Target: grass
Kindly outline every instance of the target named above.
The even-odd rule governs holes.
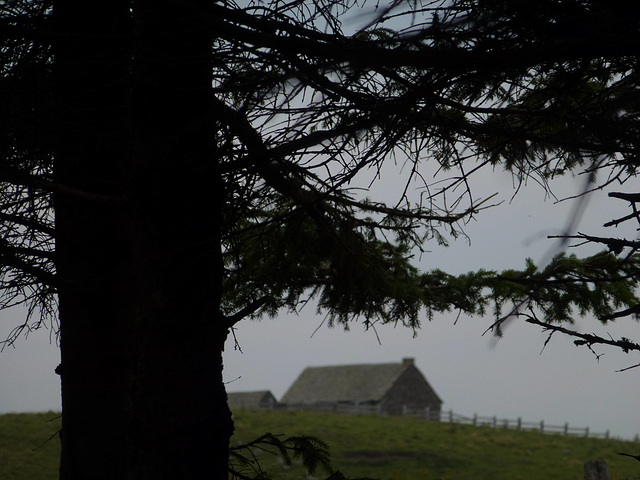
[[[47,412],[48,413],[12,414],[0,415],[0,479],[5,480],[48,480],[58,478],[60,443],[57,433],[60,427],[61,421],[59,413]]]
[[[443,423],[433,423],[405,417],[394,418],[338,415],[326,413],[283,411],[237,411],[234,416],[237,431],[232,439],[233,445],[253,440],[266,432],[289,435],[312,435],[330,443],[333,466],[350,478],[365,477],[387,480],[496,480],[583,479],[583,465],[586,460],[602,459],[608,462],[612,480],[640,475],[640,463],[631,458],[619,456],[617,452],[639,453],[640,444],[612,439],[579,438]],[[14,414],[0,415],[0,480],[51,480],[57,478],[59,447],[60,443],[56,433],[60,425],[58,414],[50,412],[37,414]],[[255,451],[261,463],[274,480],[303,479],[306,475],[302,466],[285,467],[275,456]],[[324,472],[316,472],[315,478],[325,478]]]
[[[583,466],[585,461],[598,459],[607,460],[612,480],[620,479],[640,474],[640,463],[627,457],[618,456],[617,452],[636,452],[640,447],[637,443],[608,439],[582,438],[500,429],[443,423],[433,423],[406,417],[391,418],[387,417],[337,415],[328,413],[281,411],[240,411],[235,414],[236,432],[231,443],[248,441],[267,431],[276,434],[296,435],[303,434],[312,435],[328,442],[331,449],[333,466],[349,477],[367,477],[388,480],[434,480],[440,478],[451,480],[496,480],[583,479]],[[272,477],[280,479],[301,478],[304,473],[300,467],[287,470],[275,459],[263,454],[260,461]]]

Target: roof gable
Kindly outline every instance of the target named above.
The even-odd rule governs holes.
[[[404,394],[399,394],[405,398],[406,398],[406,390],[408,385],[413,395],[420,396],[423,400],[426,395],[429,399],[430,406],[434,406],[437,404],[442,405],[443,402],[424,376],[412,363],[405,368],[404,368],[392,388],[388,393],[397,397],[400,390],[404,390]]]
[[[380,401],[391,388],[400,375],[407,366],[400,363],[393,363],[389,364],[371,364],[321,367],[309,367],[304,370],[282,398],[282,403],[295,404],[311,404],[320,402],[341,402],[354,401],[363,402]]]
[[[256,408],[262,406],[266,406],[270,404],[275,404],[276,402],[275,398],[270,391],[253,391],[249,392],[227,392],[228,403],[231,408]]]

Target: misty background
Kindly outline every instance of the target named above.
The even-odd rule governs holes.
[[[494,320],[490,317],[458,317],[456,312],[436,316],[431,323],[425,317],[415,339],[410,329],[385,325],[366,331],[355,322],[347,332],[341,327],[327,328],[311,304],[296,315],[284,313],[275,319],[243,320],[229,337],[225,355],[225,379],[228,391],[269,390],[279,399],[306,366],[400,362],[403,357],[411,357],[444,402],[443,409],[470,416],[474,414],[557,425],[568,423],[572,427],[589,427],[591,432],[602,433],[608,430],[612,436],[630,439],[640,433],[640,368],[616,371],[638,363],[638,358],[607,347],[593,347],[599,358],[586,348],[574,346],[571,339],[556,334],[543,350],[548,334],[517,319],[509,323],[501,340],[485,332]],[[531,257],[540,267],[561,249],[584,257],[597,252],[593,247],[573,247],[548,239],[547,235],[586,233],[594,235],[637,238],[636,224],[604,229],[601,224],[629,213],[628,205],[599,191],[589,194],[585,203],[573,200],[559,202],[533,181],[514,196],[518,186],[509,174],[486,172],[477,178],[473,190],[477,198],[500,192],[490,203],[503,203],[482,212],[463,228],[468,237],[460,237],[445,248],[434,243],[425,245],[426,253],[416,255],[416,264],[423,270],[438,268],[454,274],[480,269],[524,268],[524,258]],[[61,409],[59,378],[53,371],[60,361],[54,333],[43,327],[0,352],[0,413],[57,410]],[[588,332],[638,338],[638,322],[624,317],[604,327],[590,317],[576,318],[575,329]],[[584,190],[585,183],[580,176],[552,182],[551,186],[557,198],[569,197]],[[23,309],[0,311],[0,336],[4,337],[25,318]],[[374,187],[380,192],[402,190],[402,179],[392,176]],[[637,191],[637,185],[615,185],[610,191]],[[582,216],[577,210],[585,206]]]

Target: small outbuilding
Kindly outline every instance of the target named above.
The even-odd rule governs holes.
[[[408,413],[424,412],[430,418],[438,420],[443,402],[416,366],[413,358],[406,358],[400,363],[346,365],[342,366],[308,367],[300,375],[279,402],[289,408],[310,408],[314,405],[358,406],[369,407],[384,415],[400,415]]]
[[[274,396],[270,391],[252,391],[248,392],[227,392],[228,403],[231,410],[246,409],[270,409],[275,408],[278,402]]]

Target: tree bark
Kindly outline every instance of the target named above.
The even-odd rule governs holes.
[[[60,278],[61,367],[63,416],[61,479],[176,479],[227,478],[228,441],[233,429],[222,380],[222,354],[227,331],[220,309],[222,273],[220,226],[223,199],[222,184],[216,161],[216,120],[210,99],[212,37],[204,10],[207,2],[134,1],[108,0],[58,0],[53,7],[58,40],[55,46],[59,145],[55,159],[55,180],[76,190],[77,194],[55,196],[57,272]]]
[[[584,467],[584,480],[609,480],[610,478],[608,470],[608,465],[606,461],[600,460],[593,460],[585,462]]]
[[[57,138],[54,165],[55,181],[77,191],[74,195],[54,195],[56,234],[56,268],[59,279],[59,301],[61,364],[56,371],[61,375],[63,413],[60,475],[62,479],[127,478],[126,469],[132,461],[130,455],[131,393],[134,377],[134,361],[131,310],[135,300],[132,288],[130,231],[132,216],[120,202],[125,198],[127,185],[122,181],[131,167],[131,145],[130,90],[126,81],[131,49],[124,38],[130,35],[130,17],[125,0],[105,0],[93,2],[59,0],[54,5],[54,20],[57,31],[54,58],[57,120],[56,127]]]

